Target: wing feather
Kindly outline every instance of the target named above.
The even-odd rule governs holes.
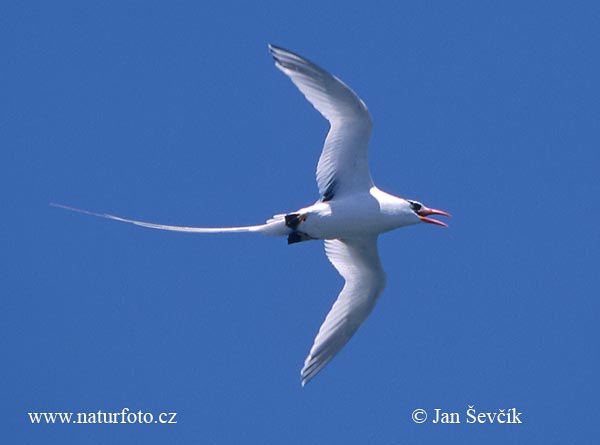
[[[289,77],[312,105],[330,122],[330,129],[324,144],[317,168],[316,177],[322,200],[329,200],[335,195],[342,195],[355,192],[368,191],[373,185],[368,165],[368,145],[372,129],[372,120],[369,112],[363,101],[346,85],[342,81],[308,60],[287,50],[269,44],[270,50],[276,62],[276,66]]]
[[[371,312],[385,286],[385,275],[379,258],[377,246],[377,237],[346,240],[325,240],[325,249],[327,257],[345,280],[345,285],[320,328],[309,354],[305,361],[301,374],[303,386],[315,376],[345,345]]]

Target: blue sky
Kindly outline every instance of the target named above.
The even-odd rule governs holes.
[[[348,2],[11,2],[0,6],[3,65],[1,90],[2,289],[0,334],[3,341],[1,428],[12,443],[330,443],[416,444],[437,443],[589,443],[597,436],[599,268],[600,63],[600,8],[596,2],[410,2]],[[339,356],[303,390],[298,373],[319,326],[343,283],[316,242],[287,246],[284,240],[247,235],[209,236],[159,232],[79,215],[47,206],[50,201],[161,223],[212,226],[260,223],[275,213],[293,210],[317,200],[314,172],[327,124],[273,64],[266,48],[269,41],[309,57],[348,83],[365,100],[376,122],[369,156],[373,177],[381,189],[452,212],[449,230],[426,225],[398,230],[380,238],[380,250],[389,283],[375,311]],[[27,411],[121,411],[125,406],[133,411],[178,413],[178,425],[31,425]],[[523,425],[466,425],[464,414],[469,404],[481,412],[515,407],[523,413]],[[418,408],[461,412],[462,425],[414,424],[410,413]]]

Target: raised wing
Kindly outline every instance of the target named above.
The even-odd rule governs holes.
[[[337,196],[355,192],[368,191],[373,185],[368,165],[368,145],[372,128],[372,120],[365,104],[351,89],[340,80],[311,62],[291,52],[269,44],[270,51],[276,62],[276,66],[287,75],[316,109],[329,121],[331,126],[323,147],[317,168],[316,177],[320,193],[324,202]]]
[[[377,237],[366,237],[361,239],[343,240],[325,240],[325,251],[328,258],[345,280],[345,284],[333,306],[319,330],[309,354],[305,361],[301,374],[303,386],[315,376],[343,347],[357,330],[373,309],[379,296],[385,287],[385,274],[382,268],[377,249]]]

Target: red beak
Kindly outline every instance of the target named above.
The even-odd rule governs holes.
[[[448,217],[452,217],[450,214],[444,211],[435,209],[428,208],[423,206],[417,213],[422,222],[438,225],[445,227],[448,227],[448,225],[440,221],[426,217],[432,215],[440,215]]]

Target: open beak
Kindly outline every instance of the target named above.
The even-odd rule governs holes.
[[[428,216],[433,215],[440,215],[448,217],[452,217],[450,214],[444,211],[435,209],[428,208],[423,206],[418,212],[416,212],[418,216],[423,222],[438,225],[445,227],[448,227],[448,225],[442,222],[428,217]]]

